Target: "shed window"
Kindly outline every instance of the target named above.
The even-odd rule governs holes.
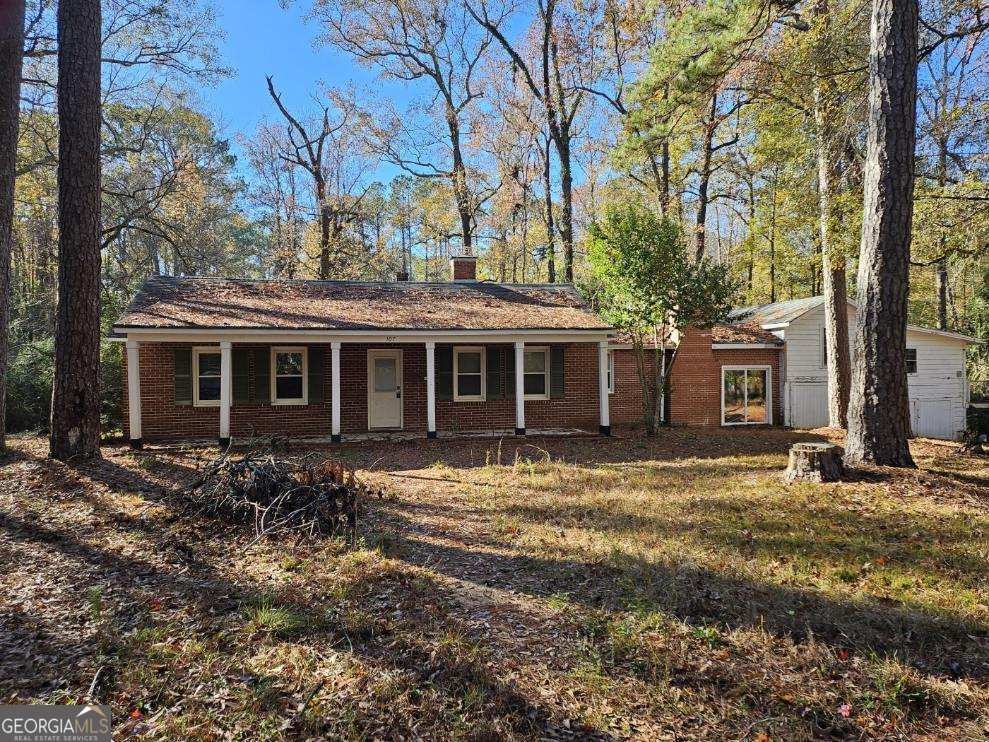
[[[529,399],[549,399],[549,377],[550,371],[549,348],[525,349],[523,361],[524,383],[524,398]]]
[[[771,422],[771,386],[770,367],[723,367],[722,372],[722,425],[765,424]]]
[[[272,404],[307,404],[307,349],[303,347],[273,347],[271,357],[272,371],[271,375],[272,399]]]
[[[456,347],[454,351],[455,401],[485,401],[485,377],[484,370],[485,366],[484,347]]]
[[[906,348],[906,358],[907,374],[917,374],[917,350],[914,348]]]
[[[195,348],[193,354],[194,373],[195,377],[194,390],[195,398],[193,403],[197,406],[219,406],[221,397],[221,354],[218,348],[212,347]]]
[[[614,393],[615,387],[614,364],[614,351],[608,351],[607,360],[607,375],[608,393]]]

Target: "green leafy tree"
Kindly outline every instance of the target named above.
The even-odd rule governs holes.
[[[696,263],[689,254],[681,225],[634,203],[618,203],[606,206],[603,218],[590,226],[589,258],[598,288],[598,297],[603,313],[620,330],[630,338],[636,355],[638,376],[642,386],[644,422],[649,433],[655,435],[661,422],[660,406],[668,383],[670,368],[664,361],[664,350],[668,342],[690,327],[707,327],[726,319],[732,307],[737,288],[728,266],[704,259]]]

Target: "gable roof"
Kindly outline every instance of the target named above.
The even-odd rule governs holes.
[[[146,280],[134,299],[115,325],[115,329],[199,329],[204,328],[350,330],[612,330],[611,326],[591,310],[572,286],[555,284],[503,284],[484,282],[448,282],[444,283],[226,279],[222,278],[154,276]]]
[[[736,309],[731,312],[730,317],[733,321],[742,321],[759,325],[764,327],[768,325],[783,325],[788,324],[809,311],[823,304],[824,300],[823,296],[810,297]]]
[[[801,299],[797,299],[750,307],[736,309],[731,312],[730,318],[735,321],[756,324],[764,328],[783,328],[810,311],[824,304],[824,296],[815,296]],[[983,340],[960,333],[921,326],[908,324],[908,331],[923,333],[972,344],[983,344]],[[857,310],[857,305],[849,299],[847,304]]]

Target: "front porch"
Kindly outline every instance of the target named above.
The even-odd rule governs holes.
[[[610,433],[607,338],[600,333],[536,333],[520,334],[463,333],[413,338],[402,335],[328,338],[310,333],[226,333],[186,332],[126,334],[127,396],[127,436],[136,449],[144,442],[216,438],[223,447],[233,439],[272,434],[333,441],[498,435],[557,430]]]

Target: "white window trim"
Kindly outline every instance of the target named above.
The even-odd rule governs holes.
[[[721,367],[721,382],[720,386],[721,406],[721,426],[773,425],[773,414],[772,365],[729,365]],[[766,371],[767,382],[766,389],[767,420],[761,421],[725,422],[725,380],[727,371]],[[746,388],[746,409],[747,407],[747,386]]]
[[[827,368],[827,346],[826,327],[821,327],[820,363],[820,368]]]
[[[192,348],[192,371],[193,393],[193,403],[195,407],[219,407],[221,403],[221,399],[213,400],[199,400],[199,355],[203,353],[221,355],[221,366],[220,379],[222,388],[222,355],[220,346],[216,346],[197,346]]]
[[[484,346],[455,346],[453,350],[453,394],[454,401],[460,402],[475,401],[486,401],[486,350]],[[480,395],[460,395],[458,391],[459,387],[458,381],[459,375],[459,357],[461,353],[480,353],[480,364],[479,368],[480,376]]]
[[[308,348],[304,346],[272,346],[270,352],[270,396],[272,405],[295,405],[299,406],[308,404]],[[299,351],[302,355],[302,398],[278,399],[277,392],[276,357],[278,353],[295,353]]]
[[[526,373],[524,370],[524,356],[528,353],[542,353],[545,359],[544,368],[544,373],[545,381],[544,386],[545,394],[524,394],[524,400],[550,400],[551,368],[551,356],[549,346],[531,346],[525,345],[523,355],[523,377],[521,381],[523,392]],[[537,372],[530,372],[534,375]]]
[[[607,366],[608,374],[608,393],[613,394],[615,390],[615,384],[614,351],[610,350],[608,352]]]
[[[908,347],[905,351],[905,366],[908,362],[907,356],[912,349],[914,352],[914,356],[915,370],[911,372],[908,367],[907,371],[908,375],[915,375],[919,373],[919,353],[917,349]]]

